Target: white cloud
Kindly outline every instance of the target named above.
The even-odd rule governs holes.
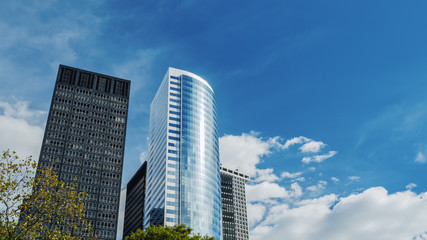
[[[272,199],[279,198],[289,198],[290,194],[289,193],[285,188],[281,186],[276,183],[268,182],[262,182],[262,183],[254,185],[247,185],[246,188],[247,194],[247,198],[248,202],[256,202],[258,201],[267,202]]]
[[[283,200],[286,199],[297,198],[302,195],[302,189],[297,182],[292,183],[290,189],[292,190],[287,190],[283,187],[276,183],[266,181],[258,184],[250,185],[246,185],[247,197],[247,202],[256,202],[271,203],[279,199]]]
[[[360,179],[360,177],[358,176],[350,176],[347,178],[351,181],[359,181]]]
[[[298,144],[304,144],[299,148],[301,152],[306,153],[316,153],[320,152],[321,149],[327,145],[320,141],[316,141],[306,137],[302,136],[298,137],[295,137],[291,139],[289,139],[280,147],[283,149],[287,149],[291,146]]]
[[[319,182],[315,185],[312,185],[306,188],[306,190],[313,192],[318,192],[326,188],[327,183],[328,182],[320,180],[322,181],[317,181]]]
[[[316,153],[320,152],[320,150],[326,145],[323,142],[319,141],[311,141],[306,143],[299,148],[302,151],[300,152],[309,153]]]
[[[5,102],[0,102],[0,108],[2,112],[0,116],[0,150],[4,150],[9,149],[17,152],[18,156],[23,158],[32,155],[34,159],[38,159],[41,147],[42,140],[44,132],[43,128],[37,123],[41,122],[41,117],[45,112],[32,110],[28,108],[28,103],[26,102],[18,101],[13,104]]]
[[[296,178],[292,181],[302,182],[305,181],[305,177],[298,177],[300,178]]]
[[[411,183],[405,186],[405,188],[409,190],[411,190],[416,187],[418,186],[414,183]]]
[[[335,154],[336,156],[337,151],[329,151],[329,153],[321,155],[319,155],[303,157],[302,162],[305,163],[315,162],[319,163],[324,161],[325,160],[334,156]]]
[[[286,141],[282,148],[285,149],[286,149],[293,145],[298,144],[299,144],[310,141],[311,139],[301,136],[299,137],[295,137]]]
[[[299,177],[301,174],[302,176],[302,172],[298,172],[292,173],[288,172],[284,171],[286,172],[282,172],[280,176],[282,178],[291,178],[291,179]]]
[[[251,176],[256,176],[257,172],[257,164],[261,162],[261,158],[269,154],[274,150],[281,149],[288,149],[291,145],[306,143],[299,148],[302,153],[318,153],[326,144],[320,141],[316,141],[302,136],[293,138],[288,140],[283,144],[281,142],[282,138],[277,136],[266,139],[263,139],[258,132],[252,131],[250,135],[245,133],[239,136],[229,135],[222,136],[219,140],[220,160],[224,166],[233,169],[238,169]],[[335,155],[338,151],[330,151],[326,154],[322,154],[304,157],[302,161],[305,163],[315,162],[319,163]]]
[[[305,240],[317,239],[322,240],[357,240],[361,239],[368,240],[412,239],[417,236],[421,236],[427,229],[425,225],[427,221],[427,193],[417,195],[410,191],[401,192],[390,194],[382,187],[368,189],[363,192],[346,197],[339,198],[335,195],[327,195],[319,198],[304,200],[294,204],[293,208],[286,204],[279,204],[268,210],[263,220],[251,230],[251,239],[272,239]]]
[[[415,159],[415,162],[420,163],[424,163],[426,162],[426,158],[424,154],[422,152],[418,152],[418,153]]]
[[[340,181],[339,179],[335,177],[331,177],[331,180],[336,183]]]
[[[303,192],[301,186],[296,182],[295,182],[291,184],[291,190],[292,188],[291,196],[295,198],[300,197],[302,196]]]
[[[262,182],[264,181],[273,182],[279,179],[273,172],[273,169],[271,168],[267,169],[258,169],[257,171],[257,175],[256,179],[253,180],[253,182]]]
[[[265,142],[261,137],[257,137],[253,135],[243,133],[241,136],[226,135],[220,138],[219,142],[220,160],[225,167],[232,169],[238,169],[242,172],[251,176],[256,176],[257,172],[257,168],[256,165],[260,162],[260,158],[270,153],[270,150],[273,146],[274,141],[270,139]]]
[[[266,211],[266,207],[264,205],[260,204],[254,204],[248,203],[247,206],[247,210],[249,226],[252,226],[262,220],[264,215]]]

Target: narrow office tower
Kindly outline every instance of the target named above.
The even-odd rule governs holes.
[[[218,140],[216,105],[212,88],[204,79],[192,73],[174,68],[169,68],[151,104],[150,115],[146,198],[144,226],[155,225],[165,225],[172,226],[176,224],[185,224],[194,229],[194,233],[206,234],[214,237],[218,240],[221,238],[221,199]]]
[[[79,190],[88,193],[88,200],[85,204],[87,212],[86,220],[91,222],[98,239],[116,239],[122,171],[129,97],[130,81],[92,72],[66,66],[60,64],[55,86],[39,159],[38,168],[42,168],[53,165],[54,169],[59,174],[59,178],[65,182],[72,182],[76,177],[79,186]],[[72,234],[80,235],[79,229]]]
[[[145,199],[146,178],[147,162],[145,161],[142,165],[127,184],[126,202],[124,222],[123,239],[127,236],[130,236],[131,233],[136,231],[139,228],[143,228],[144,205]]]
[[[223,240],[248,240],[249,238],[247,214],[247,209],[245,185],[249,180],[249,176],[239,172],[238,170],[232,170],[221,166],[221,182],[222,204],[222,218],[223,236]]]

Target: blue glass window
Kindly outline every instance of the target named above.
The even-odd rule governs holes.
[[[168,178],[167,181],[171,183],[177,183],[180,181],[177,179],[172,179]]]
[[[166,213],[173,214],[178,214],[177,210],[166,209]]]
[[[181,120],[179,118],[171,117],[169,117],[169,120],[179,121],[178,122]]]
[[[180,125],[179,124],[169,123],[169,126],[176,127],[176,128],[180,128]]]
[[[177,161],[179,161],[179,158],[168,156],[168,160]]]
[[[168,192],[167,197],[172,198],[176,198],[179,196],[177,194],[173,194],[169,193]]]
[[[169,222],[174,222],[174,223],[178,222],[177,218],[166,218],[166,221]]]
[[[172,111],[170,109],[169,113],[172,114],[176,115],[180,115],[180,112]]]
[[[167,201],[167,205],[170,206],[176,206],[177,207],[178,206],[178,202],[173,202]]]
[[[168,167],[177,169],[178,167],[179,166],[174,164],[168,163]]]
[[[167,185],[167,189],[170,190],[178,191],[180,189],[178,187],[168,186]]]

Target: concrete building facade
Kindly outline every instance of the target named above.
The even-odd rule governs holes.
[[[58,172],[59,178],[65,182],[73,182],[76,178],[80,191],[88,192],[88,199],[85,204],[87,213],[86,220],[91,222],[98,239],[116,239],[118,219],[121,183],[130,88],[130,81],[106,75],[66,66],[60,64],[55,85],[38,164],[38,168],[53,166],[54,170]],[[80,235],[81,231],[77,229],[73,234]]]
[[[222,218],[223,240],[249,240],[249,232],[247,214],[246,189],[246,183],[250,180],[249,176],[238,171],[226,168],[222,166],[220,167],[221,173],[221,186],[222,208]]]

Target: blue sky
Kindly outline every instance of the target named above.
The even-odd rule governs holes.
[[[63,64],[132,80],[123,181],[124,186],[145,157],[147,145],[149,105],[169,65],[190,71],[206,79],[215,90],[218,107],[221,142],[221,159],[226,165],[248,171],[252,178],[248,192],[251,239],[278,239],[285,236],[289,239],[340,239],[350,234],[358,239],[421,239],[427,239],[427,226],[413,222],[426,222],[427,217],[419,215],[422,209],[427,209],[426,165],[427,151],[427,32],[426,1],[337,1],[199,1],[58,1],[8,1],[0,4],[0,147],[17,149],[18,153],[38,155],[58,65]],[[364,224],[371,218],[375,227],[366,226],[360,236],[348,222]],[[263,191],[263,199],[256,196],[258,191]],[[391,224],[388,219],[402,219]],[[388,228],[394,223],[403,227]],[[342,224],[338,230],[331,226]]]

